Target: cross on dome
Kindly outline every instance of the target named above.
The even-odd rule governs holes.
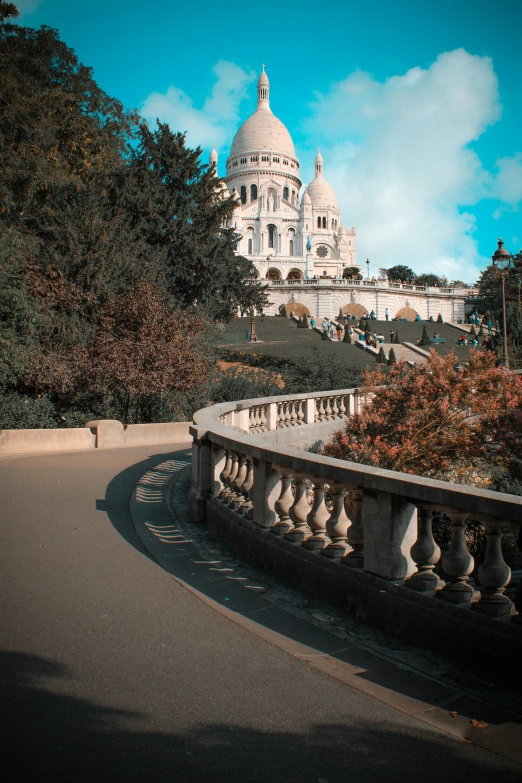
[[[258,82],[258,109],[269,109],[269,82],[268,77],[265,71],[265,66],[263,62],[262,67],[262,71],[259,77]]]

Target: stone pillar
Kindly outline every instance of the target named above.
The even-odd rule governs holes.
[[[315,419],[316,405],[315,398],[309,398],[304,401],[303,411],[304,415],[304,424],[314,424]]]
[[[362,515],[364,532],[364,570],[381,577],[392,580],[404,579],[408,577],[416,570],[410,552],[417,536],[417,515],[415,506],[399,496],[385,492],[363,489]]]
[[[273,402],[275,403],[270,403],[265,406],[266,410],[266,419],[267,417],[266,426],[266,430],[275,430],[277,427],[277,403]]]
[[[188,501],[190,517],[192,522],[204,522],[206,502],[214,487],[214,464],[212,452],[212,445],[210,441],[205,439],[194,439],[192,447],[192,465],[191,486]]]

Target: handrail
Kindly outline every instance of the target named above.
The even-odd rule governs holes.
[[[507,525],[522,524],[522,497],[365,465],[300,450],[294,444],[319,441],[341,428],[348,417],[359,412],[365,401],[359,388],[301,394],[283,395],[224,403],[197,411],[191,431],[193,438],[193,467],[190,506],[194,518],[203,522],[208,514],[227,514],[232,521],[244,519],[307,550],[319,552],[334,560],[386,579],[401,580],[405,586],[423,594],[492,617],[508,619],[514,611],[512,602],[504,593],[512,573],[504,561],[500,545],[500,534]],[[470,518],[483,523],[487,541],[487,554],[477,573],[483,590],[479,594],[468,581],[475,564],[466,546],[465,530]],[[432,518],[435,510],[443,511],[451,522],[452,537],[449,549],[443,556],[433,537]],[[447,582],[443,582],[438,572],[440,559]],[[324,503],[327,490],[332,501],[329,507]]]

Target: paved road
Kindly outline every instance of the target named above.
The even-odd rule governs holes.
[[[0,460],[1,533],[0,568],[2,593],[1,660],[3,737],[6,741],[2,767],[11,769],[10,781],[162,781],[306,783],[355,783],[439,781],[449,778],[476,783],[520,781],[521,766],[501,756],[452,737],[317,670],[228,619],[184,587],[147,555],[135,534],[129,514],[129,498],[141,474],[162,461],[186,456],[182,446],[175,454],[150,447]]]

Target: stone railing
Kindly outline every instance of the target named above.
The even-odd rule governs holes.
[[[389,282],[386,280],[373,280],[363,279],[359,280],[351,279],[342,279],[319,276],[311,279],[293,279],[289,278],[282,280],[267,280],[270,287],[301,287],[306,288],[312,286],[319,286],[323,287],[338,286],[345,288],[370,288],[388,291],[389,290],[402,290],[410,292],[422,292],[434,295],[444,295],[459,296],[471,299],[478,298],[476,290],[457,288],[439,287],[400,283]]]
[[[299,450],[295,445],[323,440],[362,405],[358,389],[303,395],[295,395],[220,404],[200,411],[194,416],[192,481],[189,501],[193,521],[203,521],[252,560],[322,597],[349,608],[387,630],[404,634],[430,646],[452,648],[460,640],[464,648],[473,642],[491,651],[491,637],[508,656],[522,654],[522,625],[518,624],[519,615],[505,591],[512,575],[501,551],[501,532],[507,527],[522,524],[522,497],[375,468]],[[480,588],[471,577],[476,568],[465,539],[468,520],[478,520],[484,527],[488,550],[477,572]],[[432,534],[432,519],[435,511],[442,511],[451,521],[451,543],[443,555]]]

